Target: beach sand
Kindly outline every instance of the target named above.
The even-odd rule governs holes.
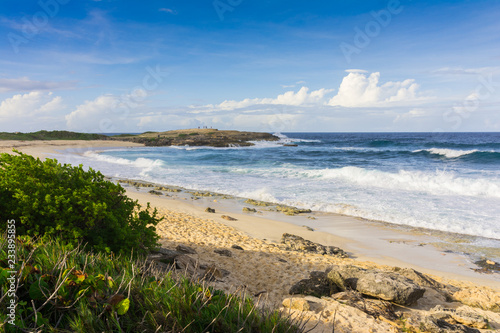
[[[293,284],[308,277],[310,271],[324,271],[333,265],[354,265],[365,268],[385,270],[392,270],[394,266],[412,268],[430,275],[437,281],[454,286],[454,301],[429,288],[423,297],[412,308],[397,308],[413,315],[427,316],[436,305],[454,309],[469,304],[467,310],[489,319],[490,328],[500,331],[500,313],[477,308],[482,304],[483,308],[489,304],[500,304],[500,285],[497,273],[488,275],[475,272],[463,256],[443,252],[432,246],[420,246],[419,241],[426,237],[402,230],[395,230],[383,225],[351,217],[327,215],[309,223],[318,225],[329,224],[328,232],[312,231],[300,225],[309,221],[301,216],[272,219],[272,214],[263,216],[238,212],[234,210],[220,210],[225,207],[212,198],[196,201],[179,197],[155,196],[128,185],[126,194],[145,206],[147,202],[158,209],[164,219],[157,227],[162,247],[172,249],[181,244],[195,248],[196,254],[189,255],[200,263],[214,266],[227,270],[230,274],[216,282],[210,282],[215,288],[230,292],[244,290],[248,296],[252,296],[273,307],[280,307],[284,299],[291,297],[288,292]],[[312,308],[305,312],[287,307],[285,311],[311,319],[307,327],[316,326],[312,332],[331,332],[335,322],[335,332],[398,332],[394,322],[385,318],[375,318],[355,308],[331,299],[309,299],[308,304],[321,304],[320,310]],[[26,142],[0,141],[0,152],[11,151],[12,147],[29,154],[43,158],[66,148],[74,149],[110,147],[136,146],[128,142],[104,141],[85,142],[61,141]],[[320,244],[337,246],[349,252],[350,258],[344,258],[287,251],[278,246],[281,237],[284,232],[298,235]],[[227,249],[232,253],[231,257],[214,253],[215,249]],[[216,213],[204,212],[208,204],[216,209]],[[238,220],[226,221],[221,215],[230,215]],[[288,223],[287,219],[299,218],[298,223]],[[233,249],[233,245],[239,245],[243,250]]]

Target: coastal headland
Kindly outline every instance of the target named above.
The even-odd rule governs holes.
[[[231,130],[221,130],[209,128],[196,128],[192,129],[186,129],[161,132],[148,132],[138,135],[128,136],[130,135],[123,135],[112,137],[115,140],[131,141],[137,143],[142,143],[147,146],[184,146],[182,145],[195,146],[228,147],[233,146],[250,146],[255,145],[250,141],[278,141],[280,138],[269,133],[259,132],[247,132]]]
[[[262,209],[257,202],[244,205],[249,209],[236,212],[231,200],[224,201],[221,197],[186,192],[185,196],[165,185],[140,186],[136,181],[121,181],[127,189],[127,195],[144,205],[149,201],[166,219],[157,226],[157,232],[161,236],[162,252],[175,256],[179,274],[199,274],[195,267],[211,268],[217,277],[209,283],[224,291],[246,290],[247,295],[281,308],[292,316],[304,316],[313,332],[374,332],[494,332],[500,330],[500,289],[498,285],[498,273],[493,271],[476,272],[467,267],[457,256],[411,242],[405,242],[409,237],[406,233],[395,231],[387,232],[382,228],[340,215],[336,221],[337,235],[333,227],[328,233],[315,230],[310,226],[323,221],[320,215],[312,215],[315,219],[307,219],[307,211],[286,215],[281,212],[258,214]],[[109,140],[95,141],[0,141],[0,152],[11,152],[13,148],[40,158],[50,157],[64,161],[63,149],[98,149],[104,147],[145,146],[144,142],[133,142]],[[376,286],[387,285],[393,290],[409,289],[414,290],[404,298],[388,296]],[[423,272],[417,263],[423,260],[438,262],[437,268]],[[320,251],[331,246],[341,248],[347,255],[334,255]],[[288,222],[284,218],[310,220],[306,227]],[[406,260],[392,258],[387,255],[389,251],[406,253]],[[353,237],[365,229],[366,243],[362,244]],[[457,265],[457,271],[444,270],[445,265]],[[299,240],[297,247],[291,243],[291,239]],[[286,238],[284,233],[300,237]],[[334,281],[335,290],[328,289]],[[459,274],[460,270],[471,274]]]

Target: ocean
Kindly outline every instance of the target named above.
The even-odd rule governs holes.
[[[200,190],[204,190],[306,208],[318,211],[345,214],[383,222],[483,237],[494,247],[500,247],[500,133],[278,133],[280,142],[256,142],[256,146],[222,148],[200,147],[145,147],[88,151],[79,157],[73,157],[72,163],[80,163],[98,170],[109,176],[130,178]],[[283,146],[284,142],[298,146]]]

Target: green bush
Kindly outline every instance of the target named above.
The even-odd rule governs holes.
[[[183,138],[188,136],[188,134],[182,133],[180,134],[178,134],[179,139],[180,138]]]
[[[47,235],[56,236],[71,244],[82,242],[99,251],[128,252],[132,251],[143,252],[158,245],[155,225],[160,221],[156,209],[151,212],[149,204],[145,210],[140,210],[140,205],[125,195],[125,190],[119,185],[105,180],[101,173],[92,169],[85,171],[81,166],[62,165],[54,159],[41,160],[16,151],[17,155],[0,154],[0,227],[5,230],[8,218],[17,221],[16,235]]]

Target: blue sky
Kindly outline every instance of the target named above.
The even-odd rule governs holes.
[[[26,131],[63,129],[90,132],[135,132],[204,126],[217,128],[276,132],[299,131],[500,131],[500,3],[496,1],[292,1],[211,0],[183,2],[172,0],[135,1],[121,0],[49,0],[33,1],[3,0],[0,19],[0,131]]]

